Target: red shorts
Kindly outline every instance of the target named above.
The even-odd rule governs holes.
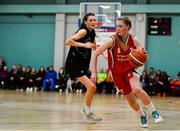
[[[133,71],[131,70],[129,70],[123,73],[117,73],[116,71],[112,71],[112,75],[114,82],[116,86],[123,95],[127,95],[128,94],[132,91],[130,84],[130,80],[133,76]]]

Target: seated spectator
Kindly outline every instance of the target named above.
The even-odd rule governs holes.
[[[59,69],[57,83],[56,82],[57,85],[58,91],[63,92],[64,92],[67,86],[68,76],[69,75],[65,74],[65,72],[64,67],[62,67]]]
[[[148,94],[150,94],[149,79],[149,77],[146,71],[147,70],[143,70],[141,77],[140,75],[140,80],[143,90]]]
[[[156,95],[160,96],[163,89],[163,81],[162,74],[161,70],[157,70],[156,75],[156,82],[155,91],[155,95]]]
[[[155,95],[155,91],[156,81],[156,77],[154,69],[152,67],[150,68],[149,77],[149,95]]]
[[[0,56],[0,70],[3,70],[4,66],[6,66],[6,62],[4,60],[2,56]]]
[[[43,88],[42,89],[43,91],[47,89],[47,84],[51,85],[50,86],[50,91],[54,91],[55,87],[56,77],[57,79],[57,73],[54,71],[53,66],[49,66],[48,68],[48,72],[46,73],[45,78],[43,81]]]
[[[0,88],[7,88],[8,84],[7,86],[8,83],[8,80],[9,74],[7,66],[4,66],[2,71],[1,69],[0,72]]]
[[[34,90],[35,86],[35,79],[36,71],[34,67],[33,66],[30,70],[29,77],[28,75],[27,82],[27,92],[29,87],[29,91],[32,92]]]
[[[46,72],[44,67],[42,65],[39,70],[36,74],[35,82],[35,86],[39,89],[37,90],[41,90],[43,83],[44,78],[45,79]]]
[[[74,80],[74,82],[72,84],[72,88],[73,92],[80,93],[84,92],[83,91],[83,86],[80,81],[76,80]]]
[[[19,89],[21,90],[25,90],[26,88],[26,80],[27,82],[26,77],[26,67],[22,67],[22,69],[19,73]]]
[[[173,96],[178,95],[179,97],[180,93],[180,72],[178,72],[177,77],[176,79],[172,80],[171,80],[170,84],[170,88],[172,92],[172,94]]]
[[[28,79],[30,74],[31,68],[29,65],[28,67],[26,67],[25,80],[25,90],[28,92],[30,88],[29,89],[27,82],[28,84]]]
[[[8,80],[9,82],[8,87],[9,85],[10,89],[16,89],[18,85],[18,70],[16,65],[15,63],[10,71],[9,76],[9,80]]]
[[[177,80],[180,80],[180,72],[178,72],[177,76]]]
[[[161,93],[161,96],[166,96],[171,94],[170,91],[170,83],[171,79],[169,75],[164,71],[162,73],[162,78],[163,88],[160,93]]]

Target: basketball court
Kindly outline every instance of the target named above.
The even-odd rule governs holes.
[[[86,121],[80,111],[83,106],[83,102],[84,94],[74,93],[70,93],[68,94],[64,93],[60,94],[55,92],[20,92],[4,90],[0,90],[0,130],[76,130],[80,131],[93,130],[180,130],[180,97],[152,97],[152,100],[164,119],[164,122],[157,124],[154,123],[150,115],[149,116],[149,127],[145,129],[140,127],[138,115],[131,110],[128,105],[125,99],[119,95],[117,96],[114,94],[110,95],[96,94],[93,102],[93,106],[98,114],[102,116],[103,120],[98,123],[93,123]]]
[[[64,130],[68,131],[73,130],[80,131],[95,130],[93,131],[120,130],[180,130],[180,97],[157,97],[155,96],[151,97],[154,104],[164,119],[163,123],[155,124],[150,114],[148,114],[149,118],[149,128],[141,128],[140,121],[138,116],[129,106],[127,102],[123,96],[114,94],[95,94],[93,101],[93,108],[96,113],[101,116],[103,120],[98,123],[88,122],[83,116],[80,111],[83,106],[85,93],[68,93],[46,92],[36,91],[38,92],[32,92],[9,90],[0,90],[0,130],[59,130],[63,131]],[[115,20],[121,16],[121,3],[117,2],[97,3],[81,3],[80,6],[79,19],[77,20],[78,26],[79,26],[83,17],[87,12],[91,12],[95,14],[96,18],[96,28],[95,28],[97,36],[96,39],[97,45],[100,45],[113,34],[115,33]],[[137,22],[133,22],[137,24],[137,32],[142,32],[135,35],[139,35],[143,44],[142,46],[145,47],[145,36],[145,32],[142,31],[145,26],[146,20],[145,22],[146,15],[143,14],[139,14],[135,17],[138,18]],[[98,59],[98,67],[107,64],[102,56]],[[65,21],[65,15],[59,14],[58,18],[64,16],[63,20],[56,24],[64,25],[60,22]],[[59,56],[59,49],[57,55],[56,54],[57,59],[63,58],[65,56]],[[133,27],[130,32],[135,32]],[[60,32],[57,32],[57,36],[59,37]],[[64,34],[62,34],[63,37],[62,42],[64,39]],[[60,46],[64,48],[64,44]],[[145,107],[144,109],[146,112],[147,110]]]

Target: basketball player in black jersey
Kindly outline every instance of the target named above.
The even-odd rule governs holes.
[[[87,77],[88,75],[90,62],[92,49],[95,49],[96,47],[95,36],[96,36],[94,28],[95,26],[95,20],[96,22],[95,14],[91,13],[87,13],[83,18],[81,25],[75,34],[71,36],[66,40],[65,45],[71,46],[67,57],[65,66],[66,72],[67,73],[69,74],[71,79],[76,79],[80,81],[87,89],[87,91],[85,95],[85,105],[81,112],[89,121],[93,121],[97,122],[102,120],[102,118],[94,114],[91,109],[91,105],[94,93],[95,93],[96,89],[96,87],[94,83]]]

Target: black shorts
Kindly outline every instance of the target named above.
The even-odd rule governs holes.
[[[74,65],[71,63],[66,63],[65,67],[65,71],[67,75],[68,74],[72,80],[78,77],[84,76],[85,75],[89,77],[90,77],[91,74],[89,70],[89,65],[77,65],[79,64],[75,65],[74,63]]]

